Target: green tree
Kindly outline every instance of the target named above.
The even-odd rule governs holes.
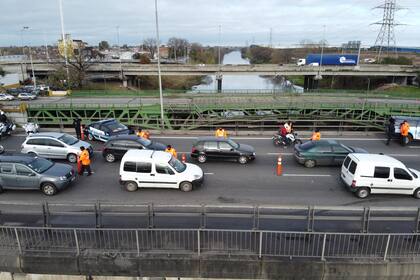
[[[143,45],[141,47],[150,53],[150,57],[153,58],[154,58],[155,54],[157,51],[157,43],[156,39],[152,38],[148,38],[143,41]]]
[[[380,63],[382,64],[386,64],[403,65],[412,65],[413,63],[411,59],[404,56],[399,56],[397,57],[386,57],[382,58]]]
[[[177,59],[177,58],[185,56],[187,52],[187,50],[190,46],[190,44],[187,39],[173,37],[169,39],[167,44],[169,48],[169,58],[172,58]]]
[[[106,41],[101,41],[99,44],[99,50],[106,50],[110,48],[109,43]]]

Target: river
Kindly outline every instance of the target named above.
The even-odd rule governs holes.
[[[264,77],[257,75],[223,75],[222,88],[224,90],[230,91],[235,90],[244,90],[249,91],[254,90],[258,91],[267,90],[273,90],[280,91],[295,90],[299,91],[298,87],[292,87],[291,84],[280,77],[271,76],[269,77]],[[224,65],[231,64],[250,64],[249,60],[242,58],[240,51],[233,51],[224,55],[223,62]],[[214,74],[205,78],[202,84],[193,87],[193,91],[197,92],[200,91],[215,91],[217,88],[217,84]]]

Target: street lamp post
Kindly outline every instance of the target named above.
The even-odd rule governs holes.
[[[122,61],[121,56],[120,39],[119,26],[116,26],[117,34],[117,41],[118,53],[120,68],[120,76],[122,82],[123,80],[123,76]]]
[[[29,53],[31,68],[32,75],[34,84],[34,88],[35,90],[37,86],[36,82],[36,79],[33,63],[31,47],[30,42],[28,45]],[[24,30],[29,30],[29,27],[28,26],[24,26],[22,30],[22,35]]]
[[[318,70],[318,75],[316,76],[317,80],[321,80],[322,78],[321,74],[320,74],[323,61],[324,50],[325,40],[325,35],[326,27],[327,26],[323,25],[323,38],[321,44],[321,52],[319,65]]]
[[[70,85],[70,79],[68,63],[67,48],[67,44],[65,36],[64,25],[63,9],[62,4],[62,0],[59,0],[59,8],[61,25],[62,41],[64,48],[64,53],[65,63],[67,78],[67,87],[71,86]]]
[[[159,87],[160,101],[161,121],[161,128],[163,131],[164,127],[164,115],[163,98],[162,83],[161,74],[160,55],[160,44],[159,29],[158,10],[158,5],[157,0],[155,0],[155,12],[156,32],[156,37],[157,43],[156,41],[157,48],[157,52],[158,72]]]
[[[22,60],[21,62],[22,81],[22,83],[25,79],[25,74],[27,70],[25,54],[25,49],[23,39],[23,31],[29,27],[23,27],[20,31],[21,40],[22,52],[22,58],[23,62],[22,64]],[[25,67],[22,65],[25,64]]]

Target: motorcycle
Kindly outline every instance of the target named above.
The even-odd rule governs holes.
[[[4,136],[5,135],[11,135],[11,132],[15,130],[16,129],[16,125],[13,123],[9,121],[5,122],[1,122],[0,125],[0,137]]]
[[[36,123],[29,122],[31,123],[28,123],[24,125],[23,126],[23,127],[25,131],[28,136],[32,134],[38,133],[39,131],[39,125]]]
[[[281,135],[277,133],[273,135],[272,140],[274,145],[277,146],[283,146],[285,147],[295,145],[302,144],[302,140],[297,137],[297,133],[290,133],[288,134],[284,137]]]

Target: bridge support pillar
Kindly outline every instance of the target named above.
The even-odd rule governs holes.
[[[318,88],[319,82],[316,78],[315,80],[315,76],[304,76],[304,91],[310,91],[314,89]]]
[[[219,72],[216,76],[217,84],[217,92],[220,93],[222,92],[222,81],[223,75],[220,73]]]

